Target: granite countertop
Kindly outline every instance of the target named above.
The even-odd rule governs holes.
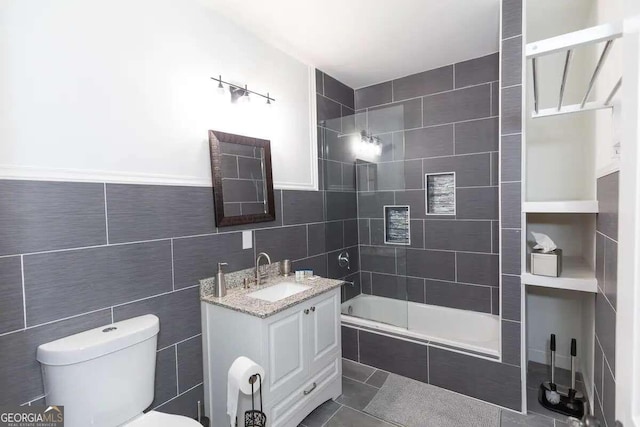
[[[223,298],[214,297],[211,291],[214,278],[201,280],[201,301],[262,318],[266,318],[302,302],[341,286],[345,281],[319,277],[319,276],[306,277],[297,281],[294,274],[287,277],[279,275],[273,275],[262,280],[259,288],[253,282],[248,290],[240,286],[234,286],[227,289],[227,293]],[[267,288],[283,281],[291,282],[311,286],[311,288],[275,302],[271,302],[246,296],[250,293]]]

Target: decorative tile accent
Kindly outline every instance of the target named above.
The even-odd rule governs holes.
[[[443,173],[439,174],[427,174],[425,177],[426,181],[425,184],[426,188],[427,204],[426,209],[428,214],[451,215],[455,215],[456,211],[455,196],[455,173]]]

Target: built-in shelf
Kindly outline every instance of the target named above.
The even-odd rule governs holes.
[[[561,277],[551,277],[531,274],[530,272],[524,272],[521,276],[522,283],[527,285],[551,288],[597,293],[597,283],[594,271],[581,257],[563,257],[563,265]]]
[[[527,213],[598,213],[599,206],[597,200],[568,200],[564,201],[552,201],[530,202],[523,202],[523,211]]]

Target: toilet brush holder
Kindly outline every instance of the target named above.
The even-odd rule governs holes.
[[[575,378],[575,358],[577,354],[577,346],[575,338],[571,341],[572,373],[572,383],[570,387],[561,386],[555,383],[555,353],[556,349],[555,340],[555,336],[553,333],[550,340],[551,362],[551,380],[543,382],[540,386],[538,396],[538,400],[541,405],[548,410],[579,419],[582,419],[585,413],[585,399],[582,393],[576,391]]]

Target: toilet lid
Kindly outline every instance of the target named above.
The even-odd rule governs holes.
[[[195,420],[187,417],[154,411],[151,411],[126,424],[125,427],[201,427],[201,424]]]

